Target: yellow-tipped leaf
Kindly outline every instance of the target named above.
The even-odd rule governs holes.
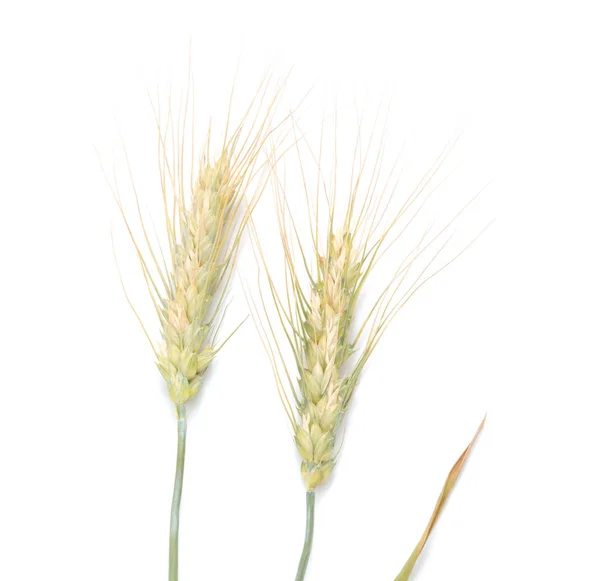
[[[452,468],[449,473],[432,515],[426,528],[423,534],[409,558],[400,573],[395,579],[395,581],[407,581],[409,578],[420,555],[436,523],[447,500],[455,485],[473,446],[485,424],[485,416],[472,440]]]

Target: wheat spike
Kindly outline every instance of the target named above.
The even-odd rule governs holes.
[[[425,231],[416,244],[406,250],[362,321],[355,321],[356,308],[367,280],[383,255],[402,238],[427,201],[430,194],[427,189],[452,146],[447,146],[415,189],[402,199],[399,209],[390,212],[397,184],[393,182],[395,165],[386,178],[382,178],[383,142],[376,153],[373,171],[370,177],[366,175],[367,158],[371,155],[371,140],[364,155],[358,137],[350,189],[340,225],[336,226],[336,178],[329,193],[319,187],[323,178],[319,159],[311,152],[320,176],[316,192],[304,184],[310,223],[312,245],[302,240],[287,198],[286,187],[279,177],[274,162],[272,173],[280,235],[283,249],[286,283],[284,291],[279,290],[272,276],[257,233],[253,229],[253,240],[258,260],[267,276],[268,286],[276,313],[294,357],[296,370],[288,368],[273,321],[263,296],[260,309],[252,302],[254,320],[271,361],[280,395],[293,430],[294,440],[301,458],[301,471],[308,492],[325,482],[333,471],[337,456],[337,435],[362,371],[391,321],[418,289],[460,254],[438,267],[436,261],[448,242],[442,238],[450,226],[466,207],[437,232]],[[323,195],[326,200],[326,211],[320,210],[319,201]],[[324,235],[320,233],[320,221],[326,218]],[[304,180],[304,169],[300,160],[301,172]],[[305,141],[303,135],[297,142]]]
[[[198,393],[205,371],[226,340],[217,346],[215,338],[222,320],[224,299],[243,232],[265,185],[264,164],[258,163],[259,154],[270,131],[273,111],[280,87],[271,101],[265,100],[270,88],[266,78],[236,129],[229,135],[229,114],[222,144],[215,158],[211,156],[209,129],[204,153],[198,156],[194,149],[193,126],[191,137],[191,152],[186,151],[186,121],[188,113],[189,89],[179,119],[175,121],[172,116],[170,98],[166,123],[161,119],[160,108],[154,109],[159,135],[158,143],[160,180],[169,261],[160,248],[155,249],[147,230],[130,168],[130,174],[141,232],[141,245],[134,233],[115,183],[113,193],[138,258],[142,273],[159,320],[161,335],[159,347],[155,346],[126,292],[126,297],[151,344],[157,359],[157,366],[166,382],[169,395],[175,405],[178,429],[176,470],[171,511],[169,546],[169,581],[178,581],[179,517],[183,483],[187,426],[186,403]],[[247,196],[250,185],[256,183],[255,195]]]
[[[326,254],[318,257],[318,278],[311,286],[310,306],[304,325],[304,345],[305,365],[299,381],[299,388],[302,396],[298,409],[301,420],[296,426],[295,441],[302,460],[302,474],[309,490],[328,479],[334,464],[335,435],[349,398],[348,379],[341,376],[340,369],[353,352],[347,340],[354,312],[353,296],[360,274],[360,263],[352,246],[352,236],[347,230],[340,230],[331,234]]]
[[[158,358],[158,367],[167,384],[170,397],[175,404],[183,404],[198,393],[203,374],[214,357],[215,349],[210,340],[210,326],[207,315],[222,274],[227,266],[222,255],[234,215],[232,206],[235,199],[238,183],[230,174],[230,164],[228,152],[224,151],[214,164],[207,163],[201,170],[194,186],[191,206],[181,211],[180,242],[175,245],[173,267],[170,276],[170,287],[162,302],[163,306],[161,319],[162,343]]]
[[[195,101],[188,93],[185,99],[186,104],[178,119],[173,118],[170,99],[166,119],[161,118],[160,101],[154,110],[158,133],[158,158],[168,253],[156,248],[148,234],[138,194],[130,171],[142,236],[135,235],[133,225],[125,211],[116,182],[112,186],[114,196],[137,255],[146,284],[159,319],[161,339],[157,347],[144,327],[156,357],[158,369],[167,383],[168,392],[177,409],[197,394],[205,371],[222,345],[216,345],[217,320],[222,316],[222,309],[241,237],[265,185],[265,165],[258,160],[266,139],[274,129],[272,121],[276,101],[283,85],[273,90],[268,76],[261,85],[238,125],[230,134],[226,127],[225,136],[216,156],[211,155],[211,133],[209,129],[202,155],[195,153],[193,127],[189,146],[185,139],[190,130],[186,128],[188,100]],[[253,195],[247,195],[252,182],[255,186]],[[266,99],[271,91],[274,98]]]

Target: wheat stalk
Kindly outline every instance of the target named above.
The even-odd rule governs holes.
[[[161,119],[160,102],[154,109],[158,133],[158,158],[167,245],[166,253],[152,243],[141,210],[140,200],[130,171],[141,233],[141,243],[133,231],[133,226],[125,211],[117,184],[113,185],[113,193],[138,259],[160,325],[161,342],[155,345],[125,291],[127,299],[142,326],[155,354],[158,368],[166,383],[169,395],[175,406],[178,420],[178,443],[175,481],[171,512],[169,566],[169,581],[178,581],[178,550],[179,516],[183,478],[187,424],[186,403],[198,393],[208,366],[229,337],[219,343],[216,338],[224,312],[224,301],[243,232],[265,185],[264,164],[257,160],[270,131],[275,102],[282,86],[272,91],[269,79],[264,80],[237,127],[229,133],[229,114],[224,138],[215,155],[211,155],[211,135],[209,130],[202,155],[196,155],[192,127],[191,148],[186,150],[186,127],[189,100],[195,101],[188,88],[183,110],[177,120],[173,118],[170,99],[166,120]],[[255,194],[249,195],[250,185],[256,182]],[[270,91],[274,96],[267,100]]]

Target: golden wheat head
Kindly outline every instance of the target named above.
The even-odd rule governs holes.
[[[216,152],[211,146],[211,134],[209,129],[201,155],[195,153],[193,131],[190,147],[186,145],[189,91],[178,120],[173,119],[170,103],[166,119],[161,119],[160,106],[154,108],[158,132],[159,166],[166,248],[162,248],[151,241],[143,217],[138,193],[132,180],[141,235],[134,235],[133,226],[127,216],[117,186],[112,189],[138,258],[160,325],[161,339],[157,346],[142,325],[156,356],[158,369],[167,383],[168,393],[180,414],[184,404],[198,393],[206,370],[224,342],[217,344],[215,337],[222,319],[223,305],[243,230],[264,187],[264,164],[258,161],[262,147],[270,131],[275,102],[280,89],[272,91],[269,80],[265,79],[237,127],[230,133],[226,127],[224,138]],[[268,93],[273,93],[273,98],[267,99]]]
[[[294,439],[301,458],[301,472],[308,491],[327,480],[336,462],[338,432],[364,366],[393,318],[419,288],[447,264],[430,272],[446,242],[439,241],[453,220],[435,234],[426,230],[395,264],[385,287],[376,296],[362,321],[356,322],[356,308],[368,277],[385,253],[396,244],[421,210],[429,194],[427,187],[449,151],[447,146],[423,179],[394,212],[389,210],[397,188],[392,183],[394,167],[385,181],[381,181],[382,147],[377,151],[372,176],[364,175],[370,144],[365,155],[357,154],[349,191],[339,223],[336,219],[336,179],[331,193],[323,194],[304,186],[309,213],[311,237],[303,240],[286,196],[286,188],[273,165],[273,179],[280,235],[284,254],[285,290],[279,290],[272,276],[255,230],[253,236],[259,261],[267,275],[268,290],[295,362],[294,369],[286,366],[283,342],[278,338],[269,310],[261,294],[261,309],[252,303],[255,320],[273,367],[280,395],[293,429]],[[326,210],[318,209],[321,196],[326,199]],[[321,176],[320,158],[312,155]]]

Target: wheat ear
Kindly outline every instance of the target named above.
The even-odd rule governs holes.
[[[389,211],[397,190],[392,178],[395,167],[382,179],[383,141],[373,150],[373,140],[369,141],[364,155],[358,137],[350,187],[340,224],[336,224],[336,179],[332,178],[333,190],[328,193],[324,184],[320,189],[322,177],[320,158],[309,152],[317,165],[320,179],[314,196],[304,183],[311,230],[311,241],[303,241],[287,199],[286,190],[273,163],[273,178],[280,236],[283,248],[286,283],[284,292],[278,289],[270,272],[256,230],[253,237],[258,259],[266,276],[273,307],[295,360],[294,370],[287,367],[271,315],[261,292],[261,308],[252,303],[255,320],[272,365],[280,395],[292,427],[295,443],[301,459],[301,473],[306,486],[307,514],[306,538],[296,577],[297,581],[304,579],[312,544],[314,516],[314,490],[330,477],[336,462],[338,433],[363,369],[393,318],[420,288],[451,261],[436,268],[438,257],[446,245],[444,235],[453,220],[437,232],[425,231],[417,243],[404,254],[362,321],[355,322],[356,307],[369,276],[382,257],[405,233],[422,210],[430,194],[428,188],[451,147],[445,148],[429,171],[415,189],[406,196],[396,211]],[[369,154],[375,157],[373,173],[367,176],[366,167]],[[325,211],[319,206],[321,196],[325,198]],[[301,135],[296,142],[304,142]],[[324,216],[325,224],[318,223]]]
[[[310,302],[303,325],[304,334],[302,347],[304,363],[298,384],[301,396],[298,406],[300,421],[296,423],[295,441],[302,460],[301,471],[309,491],[326,480],[333,469],[336,433],[351,395],[351,382],[340,372],[353,350],[348,337],[354,315],[356,288],[359,280],[361,263],[352,247],[352,235],[346,227],[334,233],[330,231],[326,254],[318,257],[317,278],[310,284]]]
[[[381,153],[377,153],[377,163],[370,177],[364,175],[368,152],[357,161],[358,169],[353,168],[354,177],[340,224],[335,224],[336,194],[326,196],[326,210],[319,210],[320,197],[317,189],[316,202],[309,210],[312,244],[303,242],[288,203],[286,192],[273,164],[273,182],[286,279],[285,290],[281,292],[273,280],[255,228],[252,237],[259,262],[267,278],[267,285],[275,311],[296,362],[293,371],[286,366],[282,346],[275,331],[274,322],[263,296],[261,307],[251,304],[257,326],[270,358],[280,395],[293,429],[295,443],[302,460],[301,471],[307,490],[311,491],[328,479],[335,465],[337,433],[348,408],[362,371],[391,321],[417,290],[442,268],[435,269],[435,262],[447,242],[441,238],[449,225],[434,233],[426,230],[418,244],[405,253],[362,321],[355,321],[356,307],[369,276],[383,255],[397,242],[419,213],[428,194],[426,189],[448,153],[448,147],[442,153],[421,183],[403,201],[399,210],[394,213],[389,212],[390,201],[396,192],[389,175],[381,186],[375,176],[381,171]],[[362,181],[367,183],[361,200],[359,193]],[[311,191],[305,191],[310,206]],[[325,233],[320,235],[319,228],[324,225]],[[326,224],[318,224],[323,215]]]
[[[227,272],[228,258],[224,251],[233,249],[228,247],[230,235],[235,217],[235,205],[239,184],[237,178],[231,174],[230,154],[224,150],[214,164],[204,163],[194,186],[189,207],[182,207],[179,216],[180,238],[172,247],[173,264],[169,277],[169,286],[161,301],[160,321],[162,338],[157,365],[167,384],[169,395],[178,409],[198,393],[204,373],[215,355],[215,348],[209,311],[220,282]]]
[[[178,422],[178,442],[175,480],[171,512],[169,555],[169,581],[178,581],[178,552],[179,518],[183,481],[187,424],[186,403],[198,393],[207,368],[226,340],[218,344],[216,336],[223,313],[223,305],[242,234],[265,184],[264,165],[258,162],[260,152],[269,133],[275,102],[281,87],[273,91],[266,78],[235,131],[229,133],[226,128],[224,138],[216,157],[210,154],[210,131],[207,137],[204,154],[197,156],[194,152],[193,132],[190,151],[186,151],[186,128],[188,93],[185,108],[177,122],[172,117],[170,102],[166,121],[161,119],[160,106],[154,108],[159,135],[158,144],[160,178],[164,211],[165,236],[168,241],[168,259],[161,251],[154,248],[147,233],[135,184],[134,190],[143,243],[138,243],[116,187],[113,191],[136,253],[160,323],[161,341],[156,347],[144,327],[157,359],[157,366],[166,382],[168,393],[175,406]],[[251,183],[256,185],[254,195],[248,195]],[[275,97],[266,99],[271,91]]]

